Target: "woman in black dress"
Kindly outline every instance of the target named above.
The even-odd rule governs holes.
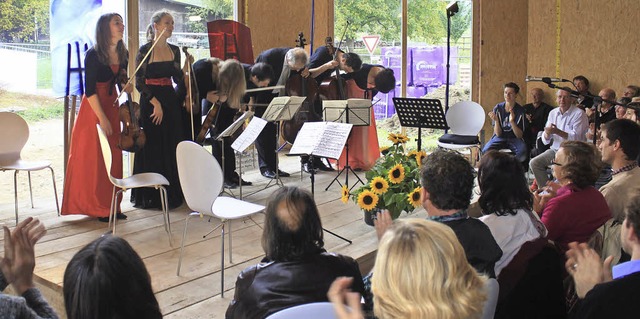
[[[139,66],[143,58],[149,51],[157,39],[157,43],[147,59],[136,74],[136,87],[140,91],[141,121],[147,139],[144,148],[136,154],[134,164],[134,174],[148,172],[153,172],[161,174],[169,181],[170,185],[166,187],[167,191],[169,208],[174,208],[182,205],[183,197],[178,176],[176,158],[176,148],[178,143],[185,139],[182,118],[181,103],[184,99],[185,91],[183,79],[183,72],[180,65],[180,51],[178,47],[167,43],[167,38],[171,36],[174,25],[174,19],[168,11],[160,11],[153,14],[147,33],[148,42],[141,47],[136,58],[136,62]],[[159,192],[152,188],[133,189],[131,200],[136,208],[161,208]],[[173,83],[177,84],[179,90],[174,89]]]

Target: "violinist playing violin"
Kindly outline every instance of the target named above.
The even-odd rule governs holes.
[[[101,16],[96,24],[95,45],[85,54],[85,91],[71,137],[71,143],[65,179],[61,213],[64,215],[79,214],[95,217],[104,222],[108,222],[113,187],[105,170],[96,124],[100,124],[102,130],[106,133],[112,155],[111,175],[122,179],[123,173],[122,151],[117,146],[120,139],[120,125],[118,113],[118,104],[114,103],[118,94],[116,87],[120,74],[126,74],[128,62],[128,52],[123,42],[124,26],[122,16],[116,13],[109,13]],[[122,196],[118,196],[115,205],[118,219],[126,219],[120,208]],[[122,88],[131,93],[132,85]]]
[[[235,115],[241,110],[241,101],[246,89],[244,67],[236,60],[231,59],[224,61],[217,58],[205,58],[194,62],[193,70],[198,88],[199,98],[203,106],[202,114],[207,114],[211,107],[219,107],[211,133],[212,138],[221,133],[233,123]],[[232,141],[226,139],[224,144],[225,148],[224,152],[225,162],[222,161],[222,142],[215,140],[211,141],[213,155],[224,170],[224,179],[225,187],[230,188],[236,187],[241,183],[246,186],[253,183],[242,180],[236,172],[236,166],[235,153],[231,147]]]
[[[281,47],[283,48],[272,48],[261,53],[256,59],[256,63],[265,63],[273,69],[273,77],[268,86],[281,85],[285,85],[292,74],[300,74],[304,77],[308,77],[310,73],[306,65],[309,59],[308,55],[304,49],[299,47],[293,48]],[[287,177],[291,175],[277,168],[276,154],[275,151],[277,146],[275,139],[277,127],[274,123],[268,123],[256,140],[255,146],[258,153],[258,157],[261,174],[265,177],[270,178],[276,178],[276,169],[278,169],[278,176],[283,177]],[[284,89],[281,90],[269,91],[261,92],[255,96],[258,104],[269,104],[273,98],[284,94]],[[261,117],[266,110],[266,107],[255,107],[255,115]]]

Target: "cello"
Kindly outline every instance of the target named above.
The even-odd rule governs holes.
[[[314,104],[317,98],[318,88],[317,82],[312,78],[305,78],[299,73],[297,74],[292,74],[287,81],[285,88],[286,95],[291,96],[302,96],[307,97],[298,111],[294,116],[292,120],[283,121],[281,125],[281,135],[286,142],[293,144],[298,133],[304,123],[310,121],[318,121],[322,119],[322,117],[314,111]],[[306,44],[306,41],[302,32],[300,32],[296,41],[297,43],[297,47],[304,48]]]
[[[322,81],[319,88],[319,95],[322,100],[345,100],[348,96],[347,91],[346,82],[340,75],[340,64],[335,69],[335,76],[331,76],[331,77]],[[334,60],[337,60],[338,56],[338,50],[333,46],[333,42],[331,37],[326,37],[325,44],[329,53],[333,56]]]
[[[184,102],[184,107],[189,115],[190,119],[191,129],[191,140],[195,140],[195,136],[194,121],[200,121],[200,106],[198,102],[199,97],[199,93],[196,79],[193,70],[192,66],[194,59],[192,55],[188,53],[186,46],[183,46],[182,49],[185,55],[185,64],[183,67],[183,71],[186,76],[184,77],[185,85],[187,89],[187,95]]]
[[[144,147],[146,140],[146,136],[139,122],[140,110],[140,105],[132,100],[130,94],[126,93],[128,98],[119,107],[119,117],[122,124],[122,131],[120,135],[120,139],[117,146],[122,150],[135,153]],[[122,92],[126,86],[128,81],[126,72],[123,68],[119,74],[121,91]]]

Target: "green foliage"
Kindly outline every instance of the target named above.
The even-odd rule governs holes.
[[[472,20],[472,3],[470,2],[459,1],[459,12],[451,18],[451,42],[455,44],[469,28],[471,24]],[[446,12],[440,12],[440,21],[446,36],[447,20]]]
[[[407,25],[409,38],[415,41],[425,42],[432,44],[440,42],[443,37],[446,37],[446,20],[443,28],[442,24],[439,21],[438,16],[446,13],[446,2],[433,0],[410,0],[408,3],[408,20]]]
[[[203,3],[204,7],[194,7],[192,6],[188,7],[188,16],[198,16],[202,19],[199,21],[190,21],[186,23],[189,31],[197,33],[203,33],[207,32],[206,22],[209,21],[221,19],[233,19],[233,0],[204,0]]]
[[[348,20],[350,25],[345,37],[346,39],[353,40],[364,34],[380,34],[382,39],[389,40],[398,39],[400,34],[400,26],[401,10],[400,1],[396,0],[371,0],[367,1],[357,0],[335,0],[335,31],[336,37],[341,36]]]
[[[49,0],[2,0],[0,3],[0,42],[35,42],[34,33],[37,23],[37,30],[38,38],[48,38],[49,34]]]

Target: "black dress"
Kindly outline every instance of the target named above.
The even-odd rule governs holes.
[[[178,175],[176,159],[176,150],[178,143],[186,139],[184,135],[182,103],[178,102],[184,99],[184,88],[183,75],[180,65],[180,52],[177,46],[169,45],[174,55],[173,61],[151,62],[145,62],[136,75],[136,87],[140,91],[141,123],[146,135],[146,143],[143,149],[136,153],[135,157],[133,173],[155,172],[163,175],[169,181],[170,185],[166,187],[167,191],[169,208],[179,207],[183,201],[183,196]],[[131,200],[136,208],[160,208],[161,204],[158,190],[152,188],[132,189]],[[150,117],[153,112],[153,106],[150,101],[154,97],[161,102],[163,113],[163,118],[160,125],[155,125]],[[151,46],[150,42],[141,47],[136,59],[138,65]],[[171,80],[178,85],[178,90],[174,89]]]
[[[361,69],[352,73],[342,74],[342,76],[345,80],[354,79],[359,88],[363,90],[367,90],[368,88],[368,76],[372,68],[379,67],[384,68],[380,65],[375,65],[363,63]],[[374,89],[369,89],[371,91],[367,93],[370,99],[378,93],[378,90]]]

